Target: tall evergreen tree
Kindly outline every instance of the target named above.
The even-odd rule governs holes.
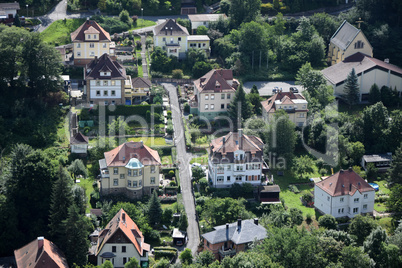
[[[245,120],[251,117],[253,112],[252,111],[253,108],[252,105],[246,97],[246,95],[242,84],[240,84],[235,94],[235,96],[231,102],[229,106],[228,111],[229,116],[232,120],[234,127],[234,131],[235,131],[239,128],[241,128],[241,124],[242,120]]]
[[[80,215],[77,206],[74,204],[68,208],[68,215],[67,219],[63,221],[64,236],[64,240],[60,247],[65,254],[69,264],[71,267],[74,263],[80,266],[86,265],[87,261],[87,255],[89,243],[88,242],[87,237],[89,234],[87,231],[87,223],[84,219],[85,216]]]
[[[395,152],[394,156],[393,157],[391,165],[391,169],[389,171],[389,180],[394,183],[402,183],[402,142]]]
[[[87,203],[87,198],[85,192],[85,191],[82,187],[78,185],[74,185],[71,189],[72,191],[72,195],[73,201],[77,207],[79,211],[79,212],[82,216],[85,212]]]
[[[345,86],[344,91],[346,99],[350,107],[353,105],[358,103],[359,101],[359,90],[358,79],[354,67],[351,72],[349,74],[345,83]]]
[[[151,225],[155,225],[159,224],[162,217],[163,211],[161,207],[160,201],[158,197],[157,191],[154,191],[148,203],[148,207],[149,221]]]
[[[188,222],[186,213],[183,211],[182,211],[179,219],[178,226],[179,230],[184,231],[186,231],[188,226]]]
[[[374,104],[380,101],[381,101],[381,94],[378,86],[376,85],[378,84],[373,84],[370,89],[369,96],[369,100],[371,104]]]
[[[71,186],[72,182],[71,178],[69,174],[65,169],[60,166],[59,169],[59,178],[54,184],[52,188],[51,203],[50,207],[49,226],[49,231],[52,241],[57,245],[61,245],[60,241],[64,239],[62,223],[67,218],[68,212],[68,208],[72,201],[72,197]]]
[[[252,88],[250,92],[250,93],[255,94],[253,93],[258,94],[259,94],[259,92],[257,87],[254,83],[252,87]]]

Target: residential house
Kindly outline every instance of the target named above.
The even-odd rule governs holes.
[[[95,21],[87,19],[78,29],[71,33],[71,40],[73,44],[73,56],[75,65],[85,65],[91,62],[96,57],[100,58],[105,53],[115,59],[115,43],[111,41],[110,35]]]
[[[194,81],[194,95],[190,101],[190,113],[211,119],[223,113],[226,113],[231,102],[234,97],[239,84],[238,80],[234,79],[232,70],[228,69],[218,69],[220,70],[213,69],[202,77]]]
[[[18,2],[16,1],[12,3],[0,3],[0,23],[9,25],[13,25],[14,21],[15,18],[18,12],[19,9],[20,11],[20,6]],[[25,18],[24,17],[20,17],[20,21],[23,23],[25,22]]]
[[[126,90],[126,105],[127,105],[138,103],[142,103],[140,102],[145,101],[149,98],[151,87],[152,89],[152,83],[149,79],[140,77],[137,77],[132,80],[132,89],[130,90]]]
[[[192,34],[194,34],[199,26],[204,26],[209,29],[209,25],[211,22],[215,22],[222,18],[224,19],[227,18],[225,14],[189,14],[188,17],[191,23],[191,26]]]
[[[361,213],[372,213],[374,208],[375,190],[351,168],[347,170],[341,170],[338,172],[319,182],[315,183],[314,192],[314,207],[324,214],[328,214],[337,218],[346,216],[352,218]]]
[[[364,155],[362,158],[361,165],[366,172],[367,170],[367,165],[371,163],[376,167],[378,171],[383,172],[387,171],[391,167],[392,159],[392,153],[388,153],[384,154],[380,154]]]
[[[359,52],[334,65],[322,70],[322,73],[326,79],[328,84],[333,87],[335,96],[341,97],[345,94],[344,89],[347,77],[354,67],[358,79],[358,83],[360,91],[360,101],[368,101],[370,89],[374,83],[380,88],[384,86],[395,88],[395,86],[400,93],[402,89],[402,69],[392,64],[390,64],[388,58],[384,61],[373,58],[365,54]]]
[[[124,104],[126,99],[125,97],[126,83],[131,91],[130,80],[127,83],[126,80],[130,79],[126,74],[126,72],[123,66],[115,60],[112,59],[109,55],[105,53],[99,58],[95,57],[90,63],[85,66],[84,73],[84,80],[87,82],[83,92],[86,93],[87,101],[91,104],[95,104],[104,103],[105,105],[112,104],[118,104],[116,105]]]
[[[208,162],[208,177],[213,187],[221,188],[230,186],[235,183],[239,183],[240,184],[246,182],[256,186],[261,185],[261,181],[263,174],[269,168],[263,159],[263,148],[264,144],[260,138],[255,136],[243,134],[241,129],[236,133],[231,132],[224,136],[211,141],[210,146],[210,152]]]
[[[248,244],[256,240],[261,241],[267,237],[267,232],[265,228],[258,223],[258,219],[254,219],[244,220],[239,219],[237,222],[229,224],[222,225],[214,227],[214,231],[207,233],[203,234],[202,236],[204,240],[204,249],[212,252],[217,260],[221,260],[227,256],[233,256],[240,252],[244,251],[248,248]]]
[[[88,146],[89,140],[88,142],[88,137],[84,135],[80,132],[78,132],[73,136],[71,137],[70,142],[71,153],[86,155],[87,154]]]
[[[136,224],[122,208],[113,218],[99,234],[97,241],[95,252],[93,252],[96,258],[97,264],[95,265],[101,265],[107,260],[111,262],[115,268],[123,268],[125,264],[133,257],[137,259],[141,267],[148,267],[148,253],[150,250],[150,245],[144,242],[144,236]]]
[[[345,20],[344,21],[331,38],[328,51],[328,56],[327,60],[330,65],[334,65],[342,61],[348,57],[358,52],[365,54],[373,58],[373,49],[369,42],[361,30],[356,28]]]
[[[102,194],[117,194],[122,193],[131,198],[140,198],[144,195],[150,195],[154,190],[158,190],[159,186],[159,174],[161,162],[158,152],[145,145],[141,142],[127,142],[117,147],[110,151],[104,153],[105,158],[100,160],[99,162],[101,173],[100,190]]]
[[[55,244],[48,240],[43,237],[39,237],[21,248],[14,251],[15,258],[16,260],[17,268],[41,268],[45,267],[60,268],[69,268],[65,256]]]
[[[182,26],[171,19],[165,20],[165,22],[154,27],[153,31],[154,39],[154,46],[161,47],[165,52],[166,50],[168,56],[175,56],[180,59],[184,59],[186,56],[186,52],[191,48],[199,48],[204,50],[209,56],[210,48],[210,40],[208,36],[201,35],[199,36],[196,35],[190,36],[186,27]]]
[[[263,118],[266,122],[270,122],[274,119],[274,115],[277,110],[282,109],[288,114],[290,120],[297,126],[301,127],[307,121],[308,104],[307,100],[299,93],[287,92],[279,92],[274,95],[267,100],[261,101],[262,109],[262,114]]]

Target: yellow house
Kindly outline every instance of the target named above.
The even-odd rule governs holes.
[[[165,52],[166,50],[168,56],[175,56],[180,59],[184,59],[186,51],[191,48],[197,48],[204,49],[209,56],[210,44],[210,40],[208,36],[204,35],[194,35],[190,36],[187,29],[183,26],[180,25],[170,18],[163,23],[158,25],[153,29],[154,41],[154,46],[161,47]]]
[[[159,186],[159,173],[161,162],[158,152],[145,145],[141,142],[127,142],[110,151],[104,153],[105,158],[100,160],[99,161],[101,176],[101,194],[124,194],[130,198],[140,198],[144,195],[150,195],[154,190],[158,190]]]
[[[306,122],[308,109],[308,103],[304,97],[300,93],[286,92],[279,92],[267,100],[261,102],[262,106],[262,114],[263,118],[267,123],[273,120],[275,112],[280,109],[282,109],[287,112],[289,118],[296,126],[301,127]]]
[[[373,49],[369,42],[361,30],[356,28],[345,20],[342,24],[337,30],[331,38],[330,41],[327,60],[329,65],[333,65],[342,61],[346,58],[358,52],[365,54],[373,58]]]
[[[92,20],[87,20],[75,31],[71,34],[71,38],[73,45],[73,49],[74,65],[85,65],[87,64],[96,57],[100,58],[99,57],[106,53],[113,58],[115,55],[115,43],[111,41],[109,33],[104,30],[99,24]]]

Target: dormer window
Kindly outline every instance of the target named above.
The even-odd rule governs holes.
[[[363,42],[359,40],[359,42],[358,40],[355,44],[355,49],[363,49],[364,47],[364,42]]]
[[[80,43],[78,43],[77,46],[77,48],[80,48]]]
[[[90,43],[90,48],[94,48],[94,43]]]
[[[89,35],[88,34],[87,39],[91,39],[91,35]]]
[[[94,37],[92,38],[97,39],[97,36],[95,35],[92,36]]]

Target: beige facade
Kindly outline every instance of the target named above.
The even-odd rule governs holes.
[[[231,92],[223,93],[216,92],[218,93],[210,93],[201,92],[197,95],[199,95],[199,109],[200,113],[206,113],[223,112],[227,112],[228,107],[235,95],[235,91]]]
[[[93,40],[86,42],[78,42],[73,44],[74,46],[74,62],[78,65],[84,65],[88,63],[93,59],[95,58],[95,56],[99,57],[105,53],[110,55],[111,56],[115,56],[114,47],[115,47],[114,42],[106,41],[101,41],[94,39]]]

